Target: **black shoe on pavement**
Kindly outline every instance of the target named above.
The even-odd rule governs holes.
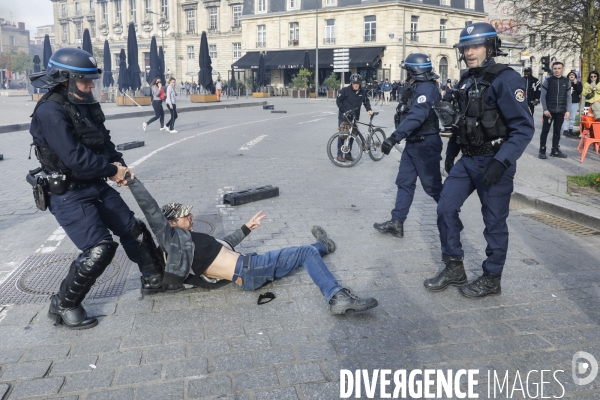
[[[314,237],[325,246],[330,254],[334,253],[336,249],[336,245],[334,241],[329,238],[326,232],[322,227],[316,225],[312,227],[311,232]]]
[[[501,277],[492,277],[485,273],[484,274],[471,283],[464,286],[459,287],[459,291],[466,297],[471,298],[480,298],[492,295],[501,295]]]
[[[344,314],[347,312],[358,312],[367,310],[378,306],[378,301],[373,298],[362,299],[350,292],[350,289],[343,288],[334,295],[329,302],[330,308],[330,312],[333,314]]]
[[[553,149],[550,154],[551,157],[560,158],[567,158],[567,155],[566,155],[559,150],[561,149]]]
[[[346,154],[345,157],[346,161],[350,161],[350,162],[354,161],[354,159],[350,153]]]
[[[468,282],[464,267],[463,260],[458,258],[454,258],[443,254],[442,259],[447,266],[435,276],[424,281],[424,285],[427,290],[434,291],[441,291],[445,289],[449,286],[459,286],[467,284]]]
[[[345,163],[346,159],[345,160],[344,156],[340,155],[338,155],[336,159],[339,162]]]
[[[164,291],[162,285],[163,287],[163,277],[162,273],[158,272],[149,275],[140,277],[141,281],[141,288],[140,290],[142,295],[152,295]]]
[[[547,159],[546,152],[546,147],[542,147],[544,148],[540,148],[538,157],[540,158],[538,159]]]
[[[62,324],[69,329],[79,330],[88,329],[94,327],[98,324],[98,320],[94,317],[88,318],[85,309],[80,305],[74,308],[66,308],[61,306],[61,300],[57,294],[55,294],[51,297],[51,301],[48,313],[48,317],[55,321],[54,325],[57,326]]]
[[[403,227],[403,223],[399,221],[394,220],[390,220],[382,223],[376,223],[372,226],[380,232],[384,233],[388,233],[394,236],[399,238],[403,238],[404,234]]]

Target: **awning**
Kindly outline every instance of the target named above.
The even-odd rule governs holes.
[[[277,51],[267,51],[265,55],[265,68],[270,70],[277,69],[298,69],[302,67],[304,63],[304,55],[306,50],[279,50]],[[350,48],[350,68],[367,67],[371,67],[377,64],[383,56],[385,47],[359,47],[355,48]],[[247,53],[233,64],[233,68],[238,70],[249,69],[258,69],[258,61],[261,53],[257,51],[247,52]],[[333,49],[319,49],[319,68],[333,68]],[[311,67],[314,67],[315,55],[315,50],[308,50]]]

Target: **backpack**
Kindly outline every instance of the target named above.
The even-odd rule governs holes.
[[[162,101],[164,101],[166,99],[166,95],[163,87],[160,88],[159,96]]]

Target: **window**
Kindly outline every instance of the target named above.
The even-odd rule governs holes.
[[[233,19],[233,27],[241,27],[240,18],[242,14],[242,6],[240,5],[234,5],[233,7],[232,5]]]
[[[447,42],[446,30],[447,24],[447,19],[440,19],[440,44],[446,44]]]
[[[546,47],[547,45],[547,35],[541,35],[541,45],[542,47]]]
[[[115,64],[114,63],[115,68],[120,68],[120,55],[121,54],[118,53],[114,54]]]
[[[374,16],[368,16],[364,17],[364,41],[367,42],[375,41],[376,39],[376,17]]]
[[[536,35],[534,34],[530,34],[529,37],[529,47],[533,47],[532,48],[536,46]]]
[[[544,14],[546,13],[542,14],[542,18],[541,21],[542,25],[546,25],[548,22],[548,14]]]
[[[239,59],[241,56],[241,43],[233,43],[233,58],[235,59]]]
[[[445,6],[449,6],[450,4],[450,0],[440,0],[440,5]]]
[[[289,0],[289,8],[290,10],[297,9],[299,5],[299,0]]]
[[[557,44],[557,38],[556,36],[552,36],[550,42],[550,48],[551,48],[555,49]]]
[[[94,22],[91,22],[90,25],[90,33],[92,38],[95,38],[96,36],[96,26]]]
[[[77,14],[81,14],[81,4],[79,2],[75,2],[75,13]]]
[[[195,10],[189,10],[186,12],[187,18],[187,32],[190,33],[194,33],[195,31],[196,26],[195,15]]]
[[[136,0],[130,0],[130,20],[134,22],[134,23],[137,22],[136,16],[137,12],[136,7]]]
[[[215,44],[211,44],[213,45],[209,45],[209,55],[211,58],[212,59],[216,59],[217,57],[217,45]]]
[[[168,12],[168,0],[161,0],[161,11],[165,18],[166,19],[168,20],[169,17]]]
[[[335,20],[333,19],[328,19],[326,20],[325,29],[325,44],[335,44]]]
[[[335,4],[335,0],[326,0],[326,1],[325,5],[328,6],[334,6]]]
[[[207,10],[209,10],[209,29],[212,30],[216,30],[217,28],[217,7],[211,7]]]
[[[474,0],[465,0],[465,9],[475,9]]]
[[[470,26],[468,25],[472,25],[473,22],[470,20],[466,21],[465,22],[465,27]]]
[[[108,19],[108,10],[107,3],[105,2],[103,3],[101,3],[101,19],[103,23],[107,23]]]
[[[414,42],[418,42],[419,40],[417,32],[418,30],[418,25],[419,17],[417,16],[411,16],[410,32],[411,30],[410,40]]]
[[[438,68],[440,78],[440,82],[446,82],[446,81],[448,77],[448,61],[446,57],[442,57],[439,62],[439,70]]]
[[[66,16],[67,14],[67,6],[66,4],[62,4],[61,7],[61,14],[62,16]]]
[[[289,46],[297,46],[299,43],[299,23],[297,22],[293,22],[289,24]]]
[[[194,46],[187,46],[187,53],[188,59],[194,59],[195,57],[194,50]]]
[[[68,43],[68,36],[69,38],[68,29],[68,24],[64,24],[66,25],[62,25],[62,42],[67,43]]]
[[[266,47],[266,25],[258,25],[257,28],[257,47]]]
[[[152,0],[145,0],[145,4],[144,8],[145,10],[145,14],[146,18],[149,18],[150,14],[150,12],[152,9]]]
[[[121,0],[115,0],[114,2],[115,6],[115,10],[116,22],[121,23],[122,23],[122,7]]]
[[[76,39],[82,39],[82,24],[80,23],[76,23]]]
[[[15,36],[10,36],[10,45],[12,46],[16,46],[16,40]]]
[[[94,0],[90,0],[89,3],[89,9],[90,13],[93,13],[94,9]]]
[[[266,0],[258,0],[258,12],[266,12]]]

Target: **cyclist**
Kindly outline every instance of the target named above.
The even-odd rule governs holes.
[[[358,74],[353,74],[350,78],[350,84],[339,92],[336,102],[339,109],[338,118],[338,126],[341,126],[344,121],[344,113],[348,111],[353,111],[357,121],[360,116],[361,105],[363,104],[369,115],[373,114],[366,90],[361,87],[362,77]],[[344,140],[338,137],[338,142],[337,161],[342,162],[354,160],[350,152],[345,155],[345,158],[341,150]],[[350,139],[350,151],[352,147],[353,139]]]

